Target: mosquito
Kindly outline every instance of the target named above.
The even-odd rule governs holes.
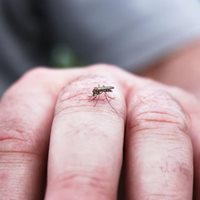
[[[92,91],[92,93],[91,100],[95,100],[94,99],[98,98],[94,106],[96,106],[97,103],[101,94],[104,93],[106,99],[111,106],[112,108],[112,106],[109,101],[108,98],[113,99],[115,98],[109,96],[107,93],[112,92],[113,92],[114,87],[112,86],[104,86],[104,85],[102,86],[98,85],[98,87],[94,87]]]

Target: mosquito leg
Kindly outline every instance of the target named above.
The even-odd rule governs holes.
[[[96,95],[97,99],[96,102],[93,106],[95,107],[97,104],[99,100],[100,96],[99,94],[97,97]],[[96,99],[96,98],[95,97],[95,99]]]
[[[106,92],[104,92],[104,95],[107,101],[113,110],[118,114],[118,113],[114,107],[113,107],[108,98],[108,96]]]
[[[110,96],[106,93],[105,93],[108,98],[111,99],[115,99],[115,98]]]
[[[93,104],[94,108],[98,102],[99,98],[99,94],[98,96],[87,96],[89,97],[89,101],[94,101],[96,98],[96,101],[94,105]]]

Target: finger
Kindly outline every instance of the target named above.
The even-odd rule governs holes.
[[[58,91],[61,89],[61,86],[67,77],[61,72],[52,71],[45,69],[37,69],[28,73],[9,89],[2,98],[0,105],[0,193],[1,199],[19,199],[23,200],[40,199],[42,198],[42,189],[43,179],[45,179],[45,173],[49,136],[53,113]]]
[[[169,91],[173,96],[177,98],[184,107],[186,111],[190,114],[191,122],[190,130],[192,130],[189,133],[193,144],[194,158],[194,187],[193,192],[194,190],[193,199],[193,200],[197,200],[200,199],[200,159],[199,155],[200,149],[200,134],[199,136],[200,130],[199,122],[200,116],[200,102],[192,95],[178,88],[166,87],[165,85],[165,89]]]
[[[186,200],[192,199],[193,173],[193,154],[191,142],[188,133],[189,120],[187,116],[180,105],[167,93],[154,86],[148,82],[145,88],[144,85],[140,88],[136,86],[132,92],[129,91],[128,102],[128,113],[126,141],[126,163],[127,173],[126,177],[127,191],[127,199],[142,200],[147,198],[152,200],[156,199],[168,199],[173,200],[177,199]],[[138,80],[135,84],[139,84]]]
[[[50,146],[48,166],[48,179],[46,199],[50,200],[57,199],[67,199],[74,200],[83,199],[91,200],[101,199],[108,200],[116,199],[118,183],[122,162],[124,124],[125,110],[125,105],[123,97],[117,84],[108,77],[102,77],[97,69],[98,76],[94,75],[83,75],[66,86],[59,98],[57,104],[52,128]],[[109,99],[104,93],[98,96],[98,103],[96,98],[92,100],[87,96],[91,96],[93,88],[99,85],[111,86],[115,87],[109,95],[115,99]]]

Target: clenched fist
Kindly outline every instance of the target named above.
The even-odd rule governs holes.
[[[112,66],[102,65],[96,65],[85,68],[62,70],[51,70],[43,68],[39,68],[27,73],[4,94],[0,103],[0,200],[36,200],[40,199],[53,200],[114,200],[118,198],[125,200],[185,200],[200,199],[200,102],[194,97],[178,88],[166,86],[151,80],[135,76]],[[93,96],[92,90],[99,86],[110,86],[115,87],[109,92],[105,90]],[[119,182],[121,173],[123,178]],[[118,190],[122,191],[118,196]]]

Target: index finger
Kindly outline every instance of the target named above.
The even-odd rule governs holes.
[[[19,199],[24,200],[41,199],[44,194],[44,187],[46,175],[46,165],[48,150],[49,136],[53,115],[55,105],[58,93],[61,89],[66,81],[80,72],[81,71],[74,71],[67,70],[62,71],[56,70],[50,70],[43,68],[38,68],[27,73],[4,94],[0,103],[0,199]]]

